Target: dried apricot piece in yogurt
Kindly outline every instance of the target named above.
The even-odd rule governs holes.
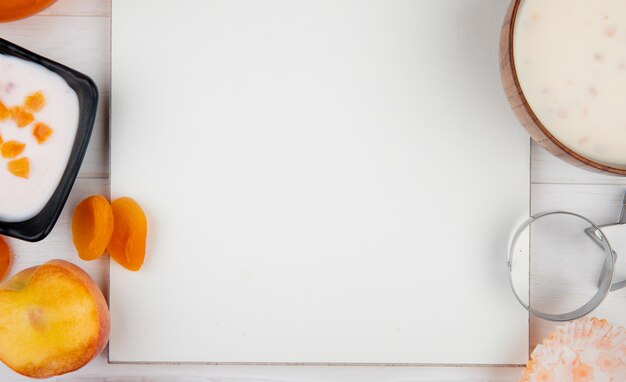
[[[33,131],[33,135],[36,139],[39,144],[43,143],[52,135],[53,131],[49,126],[44,123],[39,122],[35,124]]]
[[[2,281],[7,274],[10,268],[12,261],[12,253],[9,247],[4,238],[0,236],[0,281]]]
[[[44,106],[46,102],[45,97],[41,91],[38,91],[26,97],[24,102],[24,106],[27,111],[34,113],[40,111]]]
[[[16,106],[11,109],[11,115],[13,120],[14,120],[18,127],[22,128],[28,125],[34,121],[34,116],[23,108],[24,107]]]
[[[11,118],[12,114],[10,110],[0,101],[0,121],[3,121],[8,119]]]
[[[94,195],[85,199],[77,205],[74,211],[72,223],[72,236],[74,244],[80,258],[84,260],[93,260],[99,258],[104,252],[110,240],[114,225],[113,213],[109,201],[104,197],[100,195]]]
[[[132,198],[127,197],[123,197],[113,201],[111,204],[114,218],[114,227],[110,242],[108,246],[108,251],[112,258],[126,269],[133,271],[139,270],[143,264],[145,256],[147,232],[147,220],[143,210]]]
[[[3,158],[9,159],[17,156],[22,153],[26,145],[14,140],[5,142],[0,145],[0,152]]]
[[[29,177],[30,167],[29,158],[21,158],[19,159],[13,160],[7,163],[7,168],[9,172],[18,177],[27,179]]]

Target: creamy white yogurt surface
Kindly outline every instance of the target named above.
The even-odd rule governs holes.
[[[626,166],[626,0],[524,0],[520,7],[514,32],[514,57],[521,87],[529,104],[545,127],[562,143],[579,154],[596,161],[616,166]]]
[[[4,142],[14,140],[26,144],[24,151],[17,158],[28,157],[30,164],[30,176],[26,179],[16,176],[7,171],[7,164],[11,159],[0,158],[0,221],[15,222],[27,220],[40,212],[52,196],[60,181],[68,162],[78,126],[79,104],[77,95],[61,77],[37,64],[0,54],[0,101],[8,107],[23,105],[25,98],[38,91],[42,92],[46,100],[45,106],[38,112],[34,113],[34,122],[20,129],[11,118],[0,122],[0,135]],[[43,122],[54,131],[44,143],[39,144],[33,134],[35,122]]]

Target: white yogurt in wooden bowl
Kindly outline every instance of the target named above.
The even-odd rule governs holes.
[[[558,156],[581,156],[577,160],[601,170],[608,171],[604,166],[626,169],[626,0],[522,0],[513,3],[508,22],[503,29],[503,44],[512,46],[500,47],[512,56],[503,58],[514,63],[511,77],[517,77],[523,98],[513,95],[507,72],[509,62],[503,62],[503,80],[514,109],[526,102],[534,114],[539,131],[545,128],[551,137],[544,137],[530,125],[531,121],[520,114],[521,110],[515,111],[536,140]],[[545,142],[557,140],[565,149],[554,142]]]
[[[53,195],[66,169],[74,143],[79,123],[79,102],[77,94],[59,75],[37,64],[17,58],[0,54],[0,138],[2,142],[0,146],[0,220],[6,222],[20,222],[30,219],[40,212]]]

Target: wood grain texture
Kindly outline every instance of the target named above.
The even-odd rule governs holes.
[[[534,141],[532,144],[532,182],[535,184],[545,184],[547,183],[556,184],[617,184],[626,185],[626,177],[623,177],[605,173],[592,172],[572,165],[559,159],[547,151]]]
[[[626,169],[606,165],[593,161],[578,154],[564,145],[548,131],[532,110],[524,95],[518,79],[515,64],[513,43],[516,18],[522,0],[513,0],[508,10],[502,27],[500,43],[500,67],[502,82],[509,102],[517,118],[535,141],[555,156],[571,164],[594,172],[609,173],[626,176]]]
[[[78,259],[71,241],[70,224],[72,211],[76,204],[85,197],[97,193],[108,195],[108,117],[110,41],[110,0],[59,0],[55,5],[36,17],[8,24],[0,24],[0,35],[19,44],[76,67],[95,78],[103,98],[91,144],[81,172],[58,224],[49,237],[40,243],[27,243],[9,240],[15,252],[15,261],[11,273],[56,258],[69,260],[82,267],[93,276],[107,296],[108,286],[108,257],[87,263]],[[522,370],[517,368],[328,367],[192,366],[113,365],[107,364],[106,351],[86,367],[72,374],[51,380],[73,382],[104,381],[117,382],[116,377],[126,382],[308,382],[438,382],[517,382]],[[601,224],[616,220],[621,196],[626,187],[626,178],[590,173],[559,160],[537,145],[533,145],[533,176],[532,201],[533,211],[562,208],[580,212]],[[622,291],[610,296],[595,314],[624,324],[626,292]],[[543,336],[555,327],[555,323],[531,319],[531,347],[539,342]],[[17,375],[0,364],[0,382],[22,382],[31,380]],[[163,377],[159,381],[152,377]]]
[[[534,184],[532,188],[533,201],[532,214],[548,210],[563,210],[575,212],[584,215],[598,225],[612,224],[618,221],[625,189],[624,185],[590,185]],[[609,293],[607,298],[597,310],[591,313],[592,316],[603,318],[620,325],[626,325],[626,289]],[[531,348],[537,345],[555,327],[554,323],[531,317]],[[567,273],[567,267],[563,264],[554,264],[558,267],[563,267],[562,271]],[[549,268],[544,272],[553,272]],[[626,260],[623,256],[620,260]]]
[[[106,17],[110,17],[111,1],[109,0],[58,0],[57,2],[39,14],[42,16],[83,16]]]

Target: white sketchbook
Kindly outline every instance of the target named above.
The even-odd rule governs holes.
[[[149,223],[148,255],[142,270],[134,274],[111,262],[110,299],[112,323],[109,357],[111,362],[288,363],[335,364],[523,364],[528,358],[528,317],[509,290],[505,263],[510,232],[529,211],[529,138],[512,115],[500,85],[497,49],[505,2],[487,0],[189,0],[167,1],[113,0],[112,55],[111,196],[132,196],[146,209]]]

